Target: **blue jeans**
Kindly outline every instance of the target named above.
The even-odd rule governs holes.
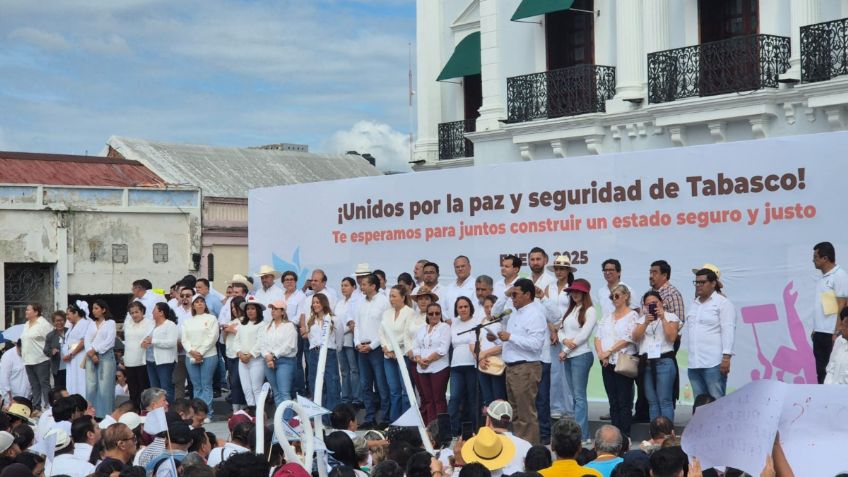
[[[490,375],[479,371],[478,376],[482,397],[482,406],[487,406],[493,401],[498,399],[505,400],[507,399],[506,390],[505,373],[498,376]]]
[[[308,339],[299,336],[297,340],[298,347],[295,359],[296,364],[293,377],[293,386],[292,391],[300,395],[305,396],[307,395],[306,388],[306,375],[303,368],[304,356],[305,351],[308,350]]]
[[[359,375],[359,370],[356,355],[356,350],[352,347],[345,346],[338,354],[338,358],[341,374],[341,402],[347,404],[361,402]]]
[[[275,406],[279,406],[284,401],[292,399],[292,395],[296,365],[296,357],[277,357],[274,362],[275,366],[273,370],[266,366],[265,372],[265,376],[271,386],[274,396]]]
[[[383,359],[384,370],[389,390],[390,400],[389,422],[393,422],[399,418],[410,406],[401,373],[398,361],[395,359]]]
[[[461,422],[472,422],[472,429],[477,429],[477,416],[480,412],[477,408],[477,399],[476,392],[478,371],[475,366],[456,366],[450,368],[450,399],[448,405],[448,412],[450,416],[451,425],[451,429],[454,436],[459,436],[461,432]]]
[[[688,368],[688,374],[689,380],[692,388],[694,397],[704,394],[708,394],[717,399],[725,395],[727,376],[720,373],[720,365],[709,368]]]
[[[213,382],[213,390],[220,391],[224,386],[226,379],[225,349],[225,345],[219,342],[215,344],[218,352],[218,360],[217,362],[216,371]]]
[[[550,396],[551,402],[550,407],[552,415],[574,415],[575,411],[573,401],[572,390],[565,376],[564,367],[559,365],[559,353],[562,349],[562,344],[552,344],[550,348],[552,368],[551,369],[551,389]]]
[[[380,346],[375,349],[367,353],[357,353],[358,362],[360,374],[360,386],[363,392],[366,410],[365,423],[375,423],[377,402],[375,400],[374,388],[377,389],[382,417],[382,422],[389,418],[388,412],[390,408],[389,393],[388,384],[385,375],[383,364],[383,354]]]
[[[231,405],[246,405],[246,399],[241,386],[240,376],[238,362],[239,364],[239,358],[225,358],[227,368],[229,376],[228,380],[230,392],[227,399]]]
[[[90,358],[86,358],[85,365],[86,374],[86,398],[94,406],[96,417],[101,418],[111,413],[114,409],[115,395],[116,363],[113,350],[110,349],[104,353],[97,355],[99,359],[98,364],[94,364]]]
[[[674,407],[673,392],[674,380],[676,373],[676,367],[672,358],[661,358],[654,360],[649,360],[644,369],[644,390],[649,407],[649,414],[651,421],[661,415],[666,417],[674,423]]]
[[[321,400],[319,405],[331,411],[337,406],[340,401],[340,383],[339,370],[336,350],[331,349],[327,349]],[[314,396],[316,389],[316,382],[320,348],[309,349],[307,356],[307,360],[309,369],[309,381],[314,401],[318,403],[318,396]]]
[[[147,371],[148,377],[151,387],[156,387],[165,390],[167,399],[169,403],[174,403],[174,388],[172,378],[173,373],[176,363],[169,363],[157,365],[152,361],[147,361]]]
[[[588,415],[587,386],[590,370],[593,364],[593,354],[589,352],[570,358],[566,358],[563,362],[563,373],[565,378],[572,393],[574,414],[575,420],[581,427],[582,435],[582,439],[586,440],[590,438]]]
[[[541,379],[535,401],[538,417],[540,436],[541,442],[546,442],[550,440],[551,434],[551,411],[550,407],[551,369],[551,363],[546,363],[542,362],[542,368]]]
[[[217,353],[216,355],[204,358],[200,363],[195,363],[191,356],[186,355],[185,362],[188,375],[193,387],[193,397],[200,399],[206,403],[209,409],[208,416],[211,417],[213,413],[212,402],[213,397],[212,384],[217,365]]]

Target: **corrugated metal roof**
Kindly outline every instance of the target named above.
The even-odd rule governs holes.
[[[0,151],[0,183],[83,186],[126,187],[164,187],[166,182],[138,161],[131,161],[101,157]]]
[[[110,147],[127,159],[137,160],[158,174],[169,183],[194,185],[201,188],[203,195],[218,197],[247,197],[249,190],[255,188],[381,175],[379,171],[360,156],[345,155],[318,154],[302,152],[165,143],[115,136],[111,136],[107,142]]]

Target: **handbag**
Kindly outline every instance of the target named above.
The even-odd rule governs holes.
[[[637,377],[640,359],[636,356],[628,354],[621,350],[618,354],[617,362],[614,369],[615,372],[631,379]]]
[[[485,369],[479,366],[478,367],[479,371],[490,375],[497,376],[503,375],[506,367],[505,363],[500,356],[491,356],[484,359],[488,359],[488,364]]]

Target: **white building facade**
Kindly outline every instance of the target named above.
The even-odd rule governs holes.
[[[417,80],[418,134],[414,151],[414,169],[425,170],[541,159],[562,158],[824,132],[846,129],[848,94],[848,0],[417,0]]]

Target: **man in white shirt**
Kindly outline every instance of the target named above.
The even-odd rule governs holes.
[[[821,242],[814,247],[813,262],[816,269],[822,272],[822,277],[817,281],[813,319],[814,328],[812,335],[813,351],[816,364],[817,379],[820,384],[824,382],[826,371],[835,340],[843,331],[837,318],[842,309],[846,307],[846,298],[848,298],[848,273],[835,263],[835,247],[829,242]]]
[[[420,259],[415,263],[413,270],[413,276],[416,286],[414,292],[417,292],[418,287],[420,287],[423,283],[423,266],[430,261],[426,259]]]
[[[696,297],[692,305],[688,307],[685,327],[689,351],[689,364],[688,375],[694,396],[708,394],[717,399],[725,395],[727,376],[730,371],[731,360],[733,353],[736,314],[734,305],[720,293],[721,290],[716,273],[712,270],[704,268],[695,273],[695,287]]]
[[[523,261],[518,257],[514,255],[508,255],[501,258],[501,265],[500,269],[503,280],[498,280],[494,285],[493,292],[499,299],[505,294],[506,290],[513,286],[513,285],[518,278],[519,271]]]
[[[338,292],[327,286],[328,277],[324,271],[320,269],[315,269],[312,274],[310,282],[311,284],[311,289],[306,292],[306,296],[311,299],[316,293],[322,293],[327,297],[330,304],[331,309],[334,309],[339,297]]]
[[[431,262],[427,262],[422,268],[422,286],[426,286],[431,290],[429,291],[439,297],[438,303],[441,304],[447,310],[445,304],[449,299],[445,288],[440,286],[439,281],[440,270],[438,264]],[[442,313],[446,320],[451,320],[454,318],[452,305],[450,306],[451,314]]]
[[[606,316],[614,311],[615,307],[610,296],[612,292],[617,286],[622,285],[629,290],[633,299],[640,298],[633,294],[633,289],[621,281],[622,268],[620,263],[617,259],[611,258],[606,260],[602,264],[602,268],[603,276],[606,282],[606,289],[602,288],[599,289],[598,298],[601,308],[602,316]]]
[[[475,297],[475,281],[470,278],[471,274],[471,269],[470,260],[464,255],[457,256],[453,263],[456,276],[456,280],[446,287],[444,293],[445,303],[441,303],[445,310],[446,316],[455,317],[454,308],[456,300],[460,297],[465,297],[473,301]],[[475,305],[475,315],[478,309]]]
[[[13,396],[20,396],[30,399],[32,394],[30,385],[21,355],[21,346],[14,346],[5,352],[0,360],[0,397],[2,397],[2,402],[6,405],[10,404]]]
[[[502,357],[506,364],[506,384],[509,401],[515,413],[514,428],[516,435],[534,444],[540,443],[538,416],[535,403],[541,379],[542,367],[540,361],[540,351],[547,336],[547,322],[543,308],[539,303],[534,301],[535,287],[530,279],[518,279],[507,292],[511,297],[515,311],[511,313],[502,331],[498,332],[498,337],[502,342]]]
[[[378,293],[379,279],[373,273],[364,277],[361,281],[361,288],[366,298],[359,304],[354,325],[354,345],[357,351],[360,379],[360,388],[364,394],[364,398],[366,410],[365,421],[360,428],[364,430],[375,425],[376,417],[375,386],[379,395],[382,420],[388,419],[389,401],[389,390],[383,367],[383,355],[379,335],[383,312],[389,308],[388,300],[382,293]],[[385,423],[380,421],[380,425]]]
[[[285,300],[283,289],[279,286],[275,285],[275,281],[280,274],[268,265],[261,265],[259,273],[261,285],[254,293],[255,301],[261,303],[265,308],[263,314],[265,322],[270,322],[272,319],[268,305],[273,302],[279,300]]]
[[[173,308],[176,316],[180,337],[182,337],[182,326],[184,322],[192,316],[191,304],[194,294],[194,290],[184,286],[180,286],[178,298],[179,300],[177,307]],[[175,399],[181,399],[185,397],[185,391],[187,374],[187,370],[185,362],[185,352],[178,341],[178,358],[175,366],[173,375],[174,395]]]
[[[146,279],[140,279],[132,282],[132,294],[134,298],[134,301],[140,301],[145,307],[145,319],[152,319],[152,311],[156,303],[166,301],[164,296],[152,292],[152,283]]]
[[[50,430],[45,437],[56,435],[54,453],[53,463],[47,463],[46,468],[45,477],[51,477],[54,475],[67,475],[71,477],[84,477],[94,473],[95,467],[85,459],[81,459],[75,455],[75,446],[67,432],[58,428]]]
[[[558,358],[561,346],[556,338],[556,331],[555,324],[561,318],[552,313],[548,322],[548,335],[543,343],[540,358],[542,365],[542,375],[538,394],[536,400],[536,406],[539,414],[540,436],[543,445],[549,444],[551,423],[554,408],[553,404],[556,400],[556,414],[560,417],[565,410],[565,392],[561,391],[565,383],[564,369]],[[545,267],[548,262],[548,256],[544,249],[537,247],[533,247],[528,254],[528,261],[531,272],[531,279],[535,287],[535,297],[541,300],[552,300],[557,290],[550,291],[552,283],[555,289],[556,280],[554,276],[545,272]],[[558,365],[552,367],[552,361]]]
[[[487,275],[479,275],[474,282],[474,288],[476,300],[475,303],[475,310],[474,317],[481,319],[485,317],[484,305],[483,303],[486,298],[493,295],[493,279]]]
[[[497,433],[508,437],[513,443],[515,447],[515,453],[511,461],[504,467],[500,471],[502,475],[507,476],[515,473],[524,471],[524,460],[528,451],[529,451],[533,444],[515,435],[508,430],[513,418],[513,409],[509,402],[497,399],[491,402],[487,408],[486,413],[486,421],[485,425]]]
[[[88,462],[91,456],[93,445],[101,440],[101,430],[97,423],[92,416],[84,415],[73,420],[71,424],[71,436],[74,442],[74,450],[73,455],[77,458]]]

